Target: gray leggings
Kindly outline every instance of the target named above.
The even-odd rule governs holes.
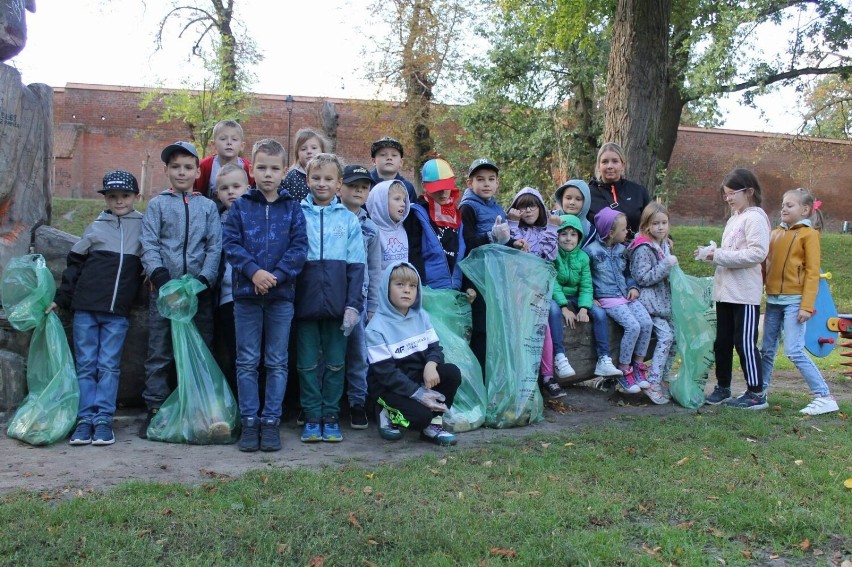
[[[650,341],[653,326],[651,318],[646,309],[637,299],[632,302],[615,307],[605,309],[607,315],[624,329],[624,334],[620,343],[619,364],[630,365],[634,356],[645,358]]]
[[[659,383],[663,380],[670,380],[670,371],[676,355],[674,329],[671,319],[651,316],[657,340],[652,360],[651,371],[649,377],[649,381]]]

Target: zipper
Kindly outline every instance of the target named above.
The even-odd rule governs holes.
[[[782,265],[781,276],[781,283],[780,294],[783,294],[784,290],[784,275],[786,271],[786,267],[794,244],[798,236],[798,230],[796,230],[788,248],[787,253],[785,256],[785,259]]]
[[[265,206],[265,223],[266,227],[265,232],[266,232],[265,245],[265,254],[264,269],[269,269],[269,242],[270,238],[269,215],[269,203],[267,202]]]
[[[189,206],[187,192],[183,192],[183,200],[185,207],[185,230],[183,246],[183,268],[182,275],[187,274],[188,270],[187,263],[187,250],[189,238]]]
[[[323,260],[324,252],[324,213],[325,207],[320,209],[320,251],[319,260]]]
[[[120,236],[120,247],[118,271],[117,271],[111,303],[110,308],[110,313],[114,312],[118,291],[120,279],[122,271],[124,255],[124,232],[120,217],[117,218]]]

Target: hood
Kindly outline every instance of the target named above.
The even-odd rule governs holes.
[[[370,191],[366,203],[366,208],[370,217],[380,230],[393,230],[398,229],[409,214],[411,204],[408,197],[408,191],[403,183],[397,180],[388,180],[376,184]],[[388,197],[389,189],[393,184],[397,184],[402,187],[405,193],[405,211],[402,218],[399,222],[395,222],[390,219],[388,211]]]
[[[575,229],[579,234],[579,240],[581,243],[585,235],[585,233],[581,223],[579,217],[572,215],[565,214],[560,216],[561,222],[557,230],[558,233],[569,227]]]
[[[578,179],[570,179],[559,187],[554,194],[557,206],[561,210],[563,196],[568,187],[575,187],[579,189],[584,198],[583,207],[579,215],[576,215],[583,219],[587,218],[588,213],[590,209],[591,203],[590,190],[588,185],[585,181]]]
[[[530,187],[524,187],[516,193],[511,203],[510,208],[516,208],[516,203],[521,196],[528,194],[533,196],[536,200],[540,208],[540,213],[535,225],[538,226],[546,226],[548,220],[547,216],[548,210],[539,191],[537,189]]]
[[[383,272],[378,298],[379,302],[377,313],[381,313],[384,316],[399,322],[409,319],[413,319],[419,317],[422,300],[422,282],[418,273],[418,286],[417,297],[412,306],[406,315],[402,315],[390,302],[388,293],[391,273],[396,267],[403,265],[410,267],[417,274],[416,270],[412,265],[407,262],[401,261],[391,263]]]

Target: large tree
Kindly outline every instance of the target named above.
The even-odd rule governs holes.
[[[512,18],[527,30],[527,34],[516,34],[516,39],[530,46],[538,58],[554,62],[554,55],[588,50],[593,61],[600,44],[585,41],[590,33],[608,44],[621,37],[627,49],[614,57],[632,54],[629,64],[617,65],[611,57],[605,88],[597,87],[597,94],[604,92],[603,105],[608,111],[603,140],[613,139],[630,147],[631,176],[652,186],[657,164],[667,165],[677,137],[677,128],[687,105],[713,115],[715,98],[724,93],[743,92],[746,100],[778,84],[795,84],[803,78],[821,75],[848,75],[852,70],[849,47],[852,30],[848,0],[758,0],[721,3],[709,0],[677,0],[655,5],[645,0],[564,0],[546,1],[503,0],[500,4],[506,18]],[[636,121],[631,117],[618,128],[618,115],[644,99],[648,116]],[[519,79],[527,82],[538,72],[533,62]],[[659,78],[661,85],[646,81],[633,85],[629,83],[643,76]],[[665,40],[652,30],[667,29]],[[572,101],[573,91],[566,89],[561,94]],[[563,64],[565,75],[572,75],[572,70]]]
[[[815,82],[805,93],[803,100],[805,108],[804,120],[800,132],[812,136],[852,140],[852,78],[844,79],[838,76],[830,76]]]

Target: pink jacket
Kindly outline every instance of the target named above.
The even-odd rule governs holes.
[[[763,292],[763,282],[761,265],[768,253],[771,225],[768,217],[761,207],[749,207],[739,213],[734,213],[727,223],[723,233],[721,245],[714,251],[713,263],[717,266],[714,279],[713,296],[714,301],[739,304],[757,305],[761,303]]]

